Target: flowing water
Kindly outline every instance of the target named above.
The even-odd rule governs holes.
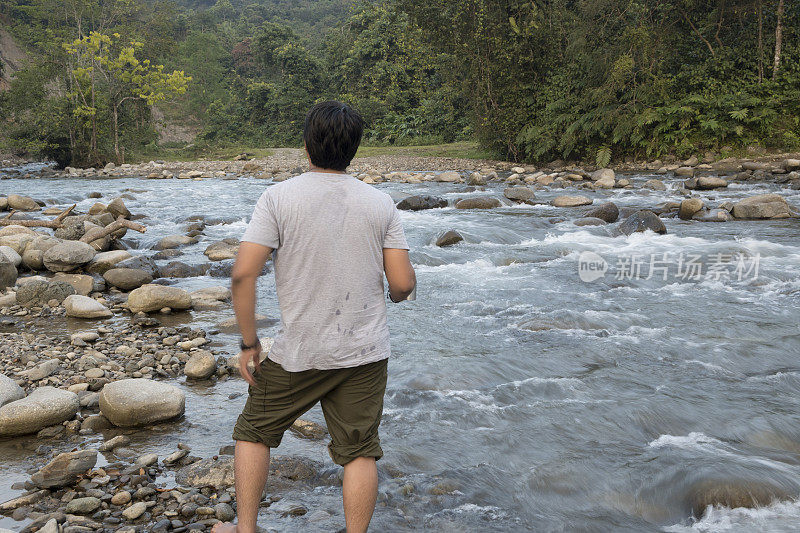
[[[390,307],[393,353],[382,428],[383,458],[379,503],[373,524],[375,531],[792,531],[800,527],[800,304],[800,236],[798,220],[704,223],[665,219],[668,235],[613,236],[606,227],[576,227],[571,221],[580,211],[539,205],[469,212],[448,208],[402,214],[419,283],[417,300]],[[146,215],[147,234],[127,237],[144,252],[165,235],[183,233],[190,217],[200,214],[209,223],[201,242],[185,249],[181,262],[204,263],[203,249],[215,240],[241,236],[255,201],[268,183],[258,180],[151,181],[138,179],[9,179],[0,181],[0,194],[24,193],[52,204],[90,208],[89,192],[100,191],[106,199],[125,193],[130,211]],[[195,455],[210,456],[226,444],[245,397],[228,398],[246,387],[240,379],[209,386],[180,384],[187,392],[186,418],[164,428],[134,432],[135,450],[167,454],[181,441],[191,445]],[[330,531],[343,526],[338,489],[326,487],[284,496],[311,509],[307,517],[286,519],[264,510],[260,524],[281,531]],[[763,483],[783,494],[774,504],[756,509],[710,507],[693,519],[691,497],[705,483],[738,485],[745,492]],[[612,200],[620,206],[655,207],[677,195],[637,188],[652,175],[633,175],[637,189],[587,192],[595,201]],[[700,256],[706,271],[718,257],[745,258],[747,275],[680,277],[680,256]],[[0,443],[3,485],[26,479],[27,458],[36,443],[19,439]],[[388,183],[377,186],[397,198],[412,194],[438,194],[450,200],[488,192],[464,192],[461,185]],[[699,193],[712,201],[733,200],[760,193],[778,192],[800,207],[800,193],[769,184],[732,184],[727,190]],[[287,434],[277,454],[303,454],[332,466],[323,443],[304,441]],[[623,276],[625,260],[635,257],[671,263],[666,276]],[[582,252],[595,252],[609,264],[609,271],[597,281],[583,282],[577,271]],[[269,274],[260,280],[259,313],[278,318],[273,278]],[[233,311],[176,315],[174,319],[210,328]],[[467,241],[447,249],[433,246],[436,235],[450,228],[459,230]],[[201,277],[175,281],[176,285],[192,289],[227,282],[218,278]],[[237,337],[221,333],[214,342],[234,354]],[[316,510],[328,510],[333,517],[312,522],[307,518]],[[564,190],[537,190],[537,197],[547,201]],[[317,407],[305,417],[323,422]],[[493,185],[487,191],[501,197],[501,185]],[[19,492],[3,488],[0,495],[11,497]],[[51,326],[75,329],[73,323]],[[669,188],[679,181],[666,177]],[[0,527],[16,527],[6,519]]]

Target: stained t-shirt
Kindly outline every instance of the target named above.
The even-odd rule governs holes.
[[[387,324],[383,266],[383,248],[408,249],[399,213],[390,196],[351,176],[343,174],[308,172],[268,188],[259,199],[242,240],[272,248],[276,286],[281,316],[281,324],[268,357],[290,372],[353,367],[385,359],[390,355],[389,331]]]

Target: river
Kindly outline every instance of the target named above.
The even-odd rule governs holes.
[[[613,237],[606,227],[576,227],[572,222],[582,209],[527,205],[468,211],[448,208],[402,214],[419,283],[417,300],[389,307],[393,349],[381,436],[384,449],[379,501],[373,524],[374,531],[795,531],[800,519],[800,401],[800,227],[797,220],[704,222],[664,219],[669,234],[640,233]],[[84,213],[95,201],[86,196],[99,191],[106,200],[126,193],[126,204],[148,228],[146,235],[128,236],[126,242],[145,252],[166,235],[184,233],[188,219],[199,214],[209,223],[199,243],[185,248],[179,260],[193,265],[206,262],[203,251],[211,242],[241,235],[258,196],[270,183],[260,180],[27,179],[0,180],[0,194],[20,193],[63,207],[75,203]],[[187,393],[186,417],[173,425],[133,433],[136,451],[168,454],[179,441],[191,445],[194,455],[209,456],[231,441],[231,428],[245,400],[246,385],[238,379],[212,385],[179,383]],[[284,519],[263,510],[260,525],[282,531],[330,531],[343,526],[339,491],[327,487],[285,496],[314,510],[330,510],[330,520]],[[773,504],[756,509],[716,507],[693,519],[691,496],[725,484],[744,488],[766,485],[786,494]],[[641,189],[642,182],[658,176],[672,189],[680,178],[641,174],[629,176],[635,188],[579,193],[624,206],[652,208],[678,197],[672,192]],[[26,478],[35,438],[0,442],[2,499],[20,494],[9,486]],[[451,200],[476,195],[502,195],[502,184],[489,185],[486,192],[463,192],[465,185],[385,183],[376,186],[398,199],[411,194],[435,194]],[[800,207],[800,192],[761,182],[748,182],[697,194],[715,203],[773,191]],[[323,442],[309,442],[287,434],[277,454],[304,454],[332,466]],[[582,252],[594,252],[609,264],[606,275],[588,283],[580,278],[577,266]],[[271,274],[259,283],[259,313],[279,317]],[[174,316],[209,329],[233,313],[228,310]],[[656,275],[624,275],[627,261],[670,263]],[[747,271],[707,275],[718,257],[734,257],[747,265]],[[461,232],[466,241],[446,249],[433,246],[437,234],[450,228]],[[680,257],[701,256],[703,277],[681,276]],[[199,277],[174,281],[175,285],[192,289],[228,283],[221,278]],[[220,333],[213,343],[235,353],[236,336]],[[535,193],[545,201],[565,191],[544,189]],[[304,418],[324,423],[318,406]],[[70,322],[52,328],[92,328]],[[20,527],[6,517],[0,527]],[[276,327],[260,332],[271,337]]]

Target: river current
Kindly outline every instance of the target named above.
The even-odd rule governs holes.
[[[664,219],[669,234],[612,235],[607,227],[578,227],[572,222],[583,209],[524,205],[485,210],[441,209],[401,213],[419,283],[417,300],[388,308],[393,348],[381,435],[385,454],[373,531],[793,531],[800,527],[800,320],[800,226],[797,220],[704,222]],[[269,182],[259,180],[29,179],[0,180],[0,194],[20,193],[63,207],[76,203],[83,213],[95,202],[86,196],[95,190],[107,201],[119,195],[148,228],[146,235],[127,235],[126,242],[145,254],[163,236],[184,233],[190,217],[201,216],[209,223],[199,241],[175,259],[191,264],[205,263],[204,248],[221,238],[241,236],[256,200]],[[245,382],[235,379],[213,385],[177,383],[187,392],[186,416],[177,423],[132,434],[136,452],[167,454],[184,441],[196,456],[211,456],[231,441],[231,428],[245,401]],[[344,526],[338,489],[327,487],[284,496],[309,508],[308,516],[287,519],[263,510],[259,524],[280,531],[332,531]],[[786,495],[759,509],[710,507],[693,518],[693,495],[726,483],[747,488],[767,484]],[[623,207],[653,208],[678,197],[675,192],[640,189],[642,182],[658,176],[673,190],[679,178],[641,174],[630,176],[636,188],[579,193]],[[0,495],[5,499],[21,493],[8,487],[25,478],[35,439],[0,442]],[[487,194],[502,197],[502,184],[464,193],[464,185],[387,183],[376,185],[397,199],[414,194],[437,194],[449,200]],[[726,190],[697,193],[712,203],[776,191],[798,208],[800,193],[766,183],[732,184]],[[304,441],[288,433],[276,454],[304,454],[333,468],[323,442]],[[229,309],[171,316],[210,330],[234,313]],[[258,312],[279,318],[271,273],[260,280]],[[583,282],[578,270],[586,251],[598,255],[609,268],[599,279]],[[191,289],[228,283],[224,278],[199,277],[175,280],[174,285]],[[466,241],[444,249],[433,244],[438,233],[458,229]],[[236,353],[237,336],[220,332],[212,345]],[[68,321],[51,325],[57,333],[92,328],[97,324]],[[535,192],[541,201],[572,192],[546,188]],[[332,517],[314,522],[307,518],[318,509],[330,511]],[[685,269],[691,256],[701,265],[700,274]],[[304,417],[323,424],[318,406]],[[21,527],[8,518],[0,527]],[[274,335],[274,326],[262,329],[263,336]]]

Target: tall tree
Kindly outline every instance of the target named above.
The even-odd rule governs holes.
[[[782,51],[783,35],[784,0],[779,0],[777,11],[777,19],[776,28],[775,47],[774,64],[772,76],[773,80],[777,79],[778,73],[780,68]]]

